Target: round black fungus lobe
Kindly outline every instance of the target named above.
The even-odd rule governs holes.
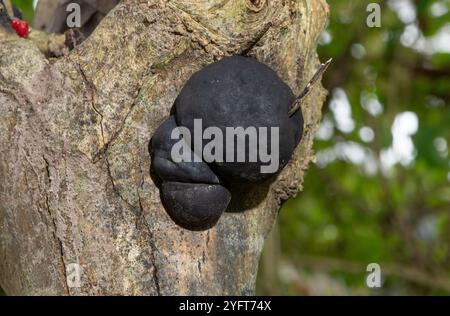
[[[202,126],[203,130],[209,127],[218,127],[222,130],[224,146],[224,162],[212,164],[212,169],[227,180],[245,182],[257,182],[269,178],[281,170],[288,162],[301,138],[303,123],[303,118],[300,110],[289,118],[288,112],[290,107],[295,99],[293,92],[278,76],[272,69],[256,60],[240,56],[226,57],[218,62],[209,65],[193,75],[186,83],[175,102],[175,113],[177,125],[187,127],[194,136],[194,119],[202,119]],[[246,141],[246,162],[237,162],[235,157],[234,162],[225,161],[227,149],[225,145],[226,127],[254,127],[258,130],[261,126],[268,128],[268,138],[267,147],[270,153],[271,144],[270,127],[277,127],[279,131],[279,167],[274,173],[261,173],[261,166],[269,164],[258,159],[255,163],[248,162],[248,137]],[[235,140],[234,153],[237,154],[237,144]]]
[[[232,196],[227,189],[219,184],[219,179],[205,162],[173,162],[171,155],[171,151],[173,147],[179,140],[170,138],[172,131],[177,128],[174,117],[172,115],[160,125],[153,136],[151,142],[152,167],[158,176],[162,181],[161,193],[164,205],[170,217],[179,225],[187,229],[194,230],[204,230],[209,228],[216,224],[221,215],[226,209]],[[190,151],[192,157],[193,153]]]
[[[170,216],[178,225],[191,230],[205,230],[214,226],[227,207],[231,199],[231,195],[227,189],[220,185],[213,184],[180,183],[178,182],[163,182],[162,187],[162,197],[167,211]]]

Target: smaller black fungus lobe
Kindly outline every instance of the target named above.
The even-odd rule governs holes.
[[[162,187],[162,196],[167,208],[168,213],[177,224],[185,228],[196,231],[209,229],[215,225],[224,211],[225,211],[231,199],[231,195],[226,188],[219,184],[182,183],[178,182],[163,182]]]
[[[177,128],[174,117],[171,116],[161,124],[155,133],[152,139],[152,164],[153,168],[160,178],[164,181],[186,182],[218,184],[219,180],[207,164],[203,162],[180,162],[176,163],[172,160],[171,153],[173,147],[178,140],[174,139],[171,139],[171,134],[174,129]],[[189,156],[193,156],[192,151]]]
[[[205,230],[215,225],[223,212],[224,212],[231,198],[229,191],[219,183],[219,180],[206,163],[202,161],[198,162],[181,162],[175,163],[171,157],[171,151],[173,146],[177,140],[171,139],[171,133],[177,127],[174,117],[170,116],[167,120],[162,123],[153,136],[151,143],[152,167],[158,176],[162,181],[161,190],[161,194],[163,202],[169,215],[178,225],[191,230]]]

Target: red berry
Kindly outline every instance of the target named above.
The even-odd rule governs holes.
[[[11,24],[12,28],[14,28],[18,36],[22,37],[23,38],[28,36],[29,32],[29,28],[28,23],[17,18],[13,18],[15,19],[12,19]]]

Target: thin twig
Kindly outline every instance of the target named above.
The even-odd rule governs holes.
[[[322,64],[308,83],[304,89],[300,94],[294,101],[291,106],[289,112],[288,111],[289,116],[291,116],[297,112],[300,107],[301,103],[301,100],[305,98],[312,90],[312,88],[314,85],[321,77],[328,67],[332,61],[331,57],[328,61]]]

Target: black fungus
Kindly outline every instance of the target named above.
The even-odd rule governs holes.
[[[293,116],[289,117],[288,113],[295,97],[289,86],[284,83],[272,69],[255,59],[239,56],[225,58],[218,62],[211,64],[194,74],[186,83],[175,102],[175,113],[177,125],[187,127],[194,135],[194,119],[202,119],[203,129],[213,126],[220,128],[225,136],[227,127],[254,127],[258,129],[263,126],[268,128],[268,138],[267,149],[271,148],[271,138],[270,127],[279,127],[279,166],[274,173],[261,173],[261,166],[268,164],[262,162],[259,157],[256,163],[248,162],[248,151],[245,163],[237,162],[237,141],[234,142],[234,149],[235,157],[234,162],[226,161],[227,146],[225,146],[226,138],[224,136],[224,162],[212,164],[212,168],[223,177],[230,181],[251,182],[262,181],[274,175],[286,165],[300,140],[303,126],[303,119],[301,111],[297,111]],[[250,148],[246,139],[246,149]]]
[[[163,122],[154,134],[151,143],[152,168],[161,181],[161,194],[164,206],[172,219],[182,227],[192,230],[203,230],[214,226],[230,202],[231,194],[227,188],[240,184],[256,185],[276,175],[289,161],[302,136],[303,120],[301,111],[296,111],[291,117],[288,113],[295,100],[294,94],[272,69],[255,59],[239,56],[225,57],[220,61],[207,66],[193,75],[186,83],[177,98],[171,116]],[[202,120],[202,132],[209,127],[218,127],[223,135],[223,162],[192,161],[174,162],[171,153],[172,148],[180,139],[171,139],[171,134],[175,127],[188,128],[193,139],[195,134],[194,122],[197,118]],[[271,172],[263,174],[261,167],[269,163],[258,155],[262,145],[258,138],[257,146],[250,148],[249,138],[245,137],[245,150],[255,150],[257,160],[249,163],[249,151],[245,156],[245,162],[237,162],[238,142],[234,140],[234,161],[228,160],[226,141],[227,127],[255,128],[259,136],[260,128],[267,128],[267,154],[271,154],[271,128],[278,128],[279,155],[277,167]],[[194,154],[200,155],[209,140],[202,140],[200,148],[188,143],[189,154],[192,158]]]
[[[224,211],[225,211],[231,199],[231,195],[226,188],[219,184],[184,183],[176,182],[163,182],[162,187],[162,198],[168,213],[173,220],[179,225],[187,229],[196,231],[209,229],[215,225]]]

